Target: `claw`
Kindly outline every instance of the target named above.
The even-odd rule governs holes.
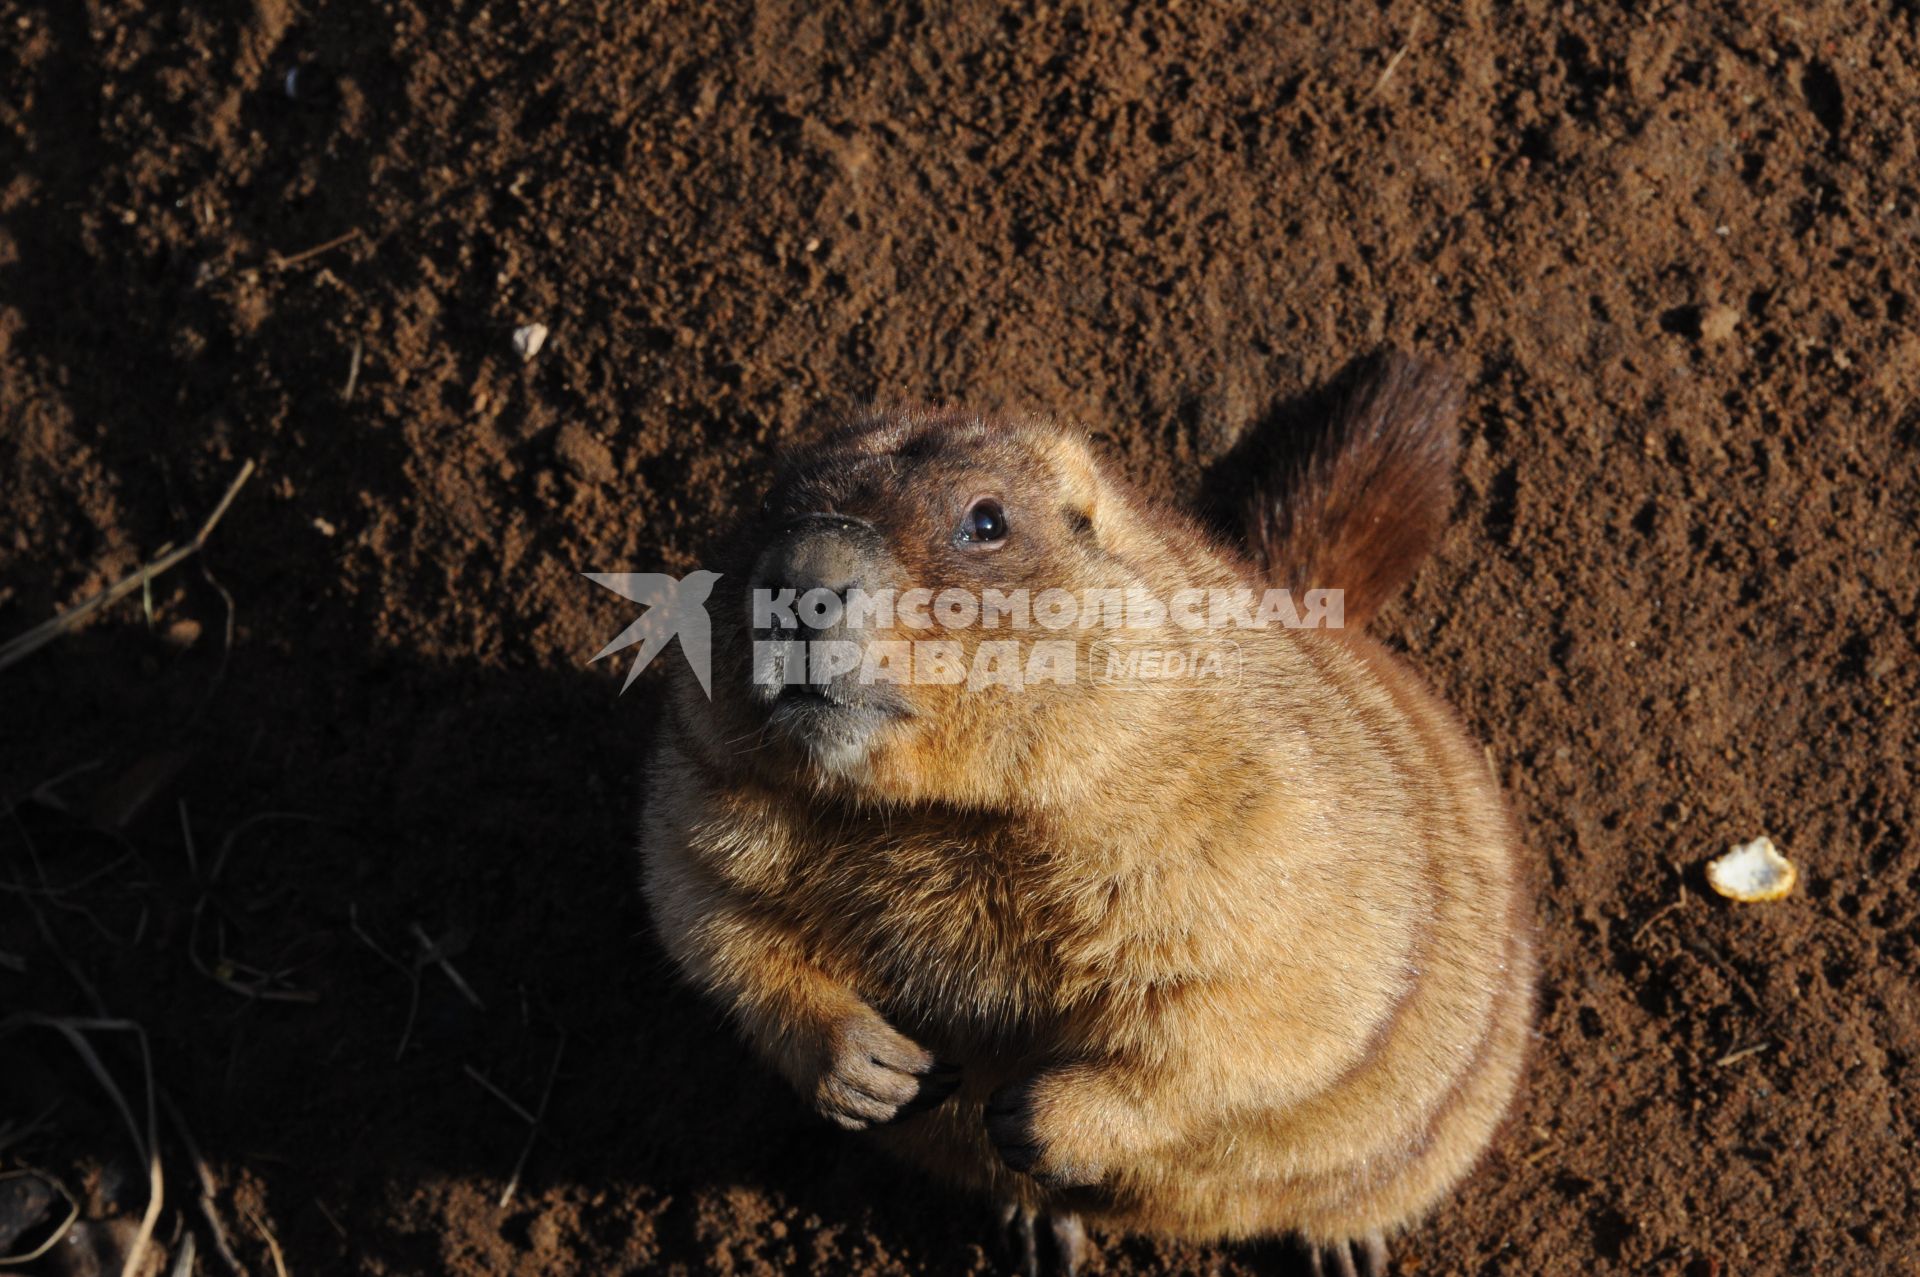
[[[1044,1218],[1052,1244],[1050,1248],[1042,1248],[1041,1212],[1029,1207],[1009,1203],[1001,1211],[1002,1226],[1006,1231],[1020,1277],[1076,1277],[1086,1249],[1085,1231],[1075,1214],[1047,1213]],[[1042,1265],[1049,1258],[1052,1262],[1050,1267]]]
[[[1311,1277],[1344,1277],[1387,1277],[1388,1253],[1383,1233],[1375,1230],[1359,1238],[1323,1246],[1306,1244]],[[1360,1260],[1356,1264],[1356,1251]]]
[[[1005,1218],[1021,1277],[1040,1277],[1038,1239],[1035,1227],[1036,1212],[1031,1208],[1010,1203],[1005,1209]]]
[[[1086,1238],[1084,1229],[1076,1215],[1055,1213],[1049,1217],[1061,1277],[1076,1277],[1086,1249]]]
[[[1385,1237],[1378,1229],[1363,1236],[1357,1243],[1363,1250],[1365,1277],[1387,1277],[1388,1253]]]

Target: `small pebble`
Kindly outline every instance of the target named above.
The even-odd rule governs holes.
[[[535,322],[516,329],[512,338],[513,348],[523,362],[532,360],[543,347],[549,331],[545,325]]]
[[[1740,312],[1732,307],[1721,305],[1710,309],[1701,321],[1701,335],[1707,342],[1722,342],[1732,337],[1740,321]]]
[[[618,473],[611,450],[579,424],[570,423],[560,428],[555,441],[555,452],[562,464],[579,479],[589,483],[601,484],[613,481]]]
[[[281,87],[285,98],[308,107],[325,107],[333,104],[339,99],[335,78],[324,66],[309,62],[295,64],[288,69],[282,78]]]

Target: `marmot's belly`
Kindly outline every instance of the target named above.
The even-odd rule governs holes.
[[[1521,1077],[1531,1024],[1534,973],[1532,950],[1524,937],[1516,937],[1511,959],[1500,976],[1499,990],[1471,1042],[1460,1044],[1463,1065],[1436,1090],[1426,1075],[1351,1079],[1304,1109],[1244,1114],[1220,1122],[1206,1140],[1171,1150],[1127,1178],[1127,1190],[1111,1209],[1088,1208],[1089,1221],[1128,1230],[1148,1230],[1200,1239],[1248,1237],[1290,1230],[1322,1244],[1397,1228],[1417,1220],[1472,1168],[1501,1122]]]
[[[864,862],[825,867],[820,883],[788,904],[794,917],[833,920],[816,957],[906,1034],[941,1055],[958,1060],[1018,1054],[1057,1028],[1062,1010],[1092,992],[1059,956],[1063,928],[1035,902],[1035,893],[999,879],[975,863],[948,863],[921,873],[886,872],[873,861],[892,859],[883,852]],[[821,899],[831,890],[834,908],[822,908]]]
[[[1403,1225],[1417,1218],[1469,1170],[1498,1126],[1519,1079],[1531,1016],[1533,957],[1527,936],[1495,936],[1480,971],[1453,969],[1451,980],[1426,979],[1359,1065],[1326,1092],[1295,1106],[1217,1114],[1133,1164],[1118,1166],[1099,1188],[1055,1192],[1006,1168],[984,1134],[982,1108],[994,1089],[1048,1056],[1054,1046],[1035,1019],[1005,1012],[1033,996],[1013,970],[992,963],[959,968],[1004,979],[1006,984],[971,985],[957,978],[929,982],[895,951],[888,970],[908,974],[897,988],[926,1022],[917,1029],[927,1042],[949,1043],[967,1069],[962,1089],[941,1108],[880,1133],[893,1151],[951,1183],[998,1198],[1071,1209],[1098,1226],[1209,1239],[1293,1231],[1330,1241]],[[1457,1041],[1439,1041],[1412,1023],[1431,1024],[1436,1016],[1455,1024]],[[954,949],[946,957],[956,964],[977,955]],[[1451,1059],[1445,1070],[1432,1066],[1435,1055]],[[1354,1025],[1357,1038],[1378,1026]]]

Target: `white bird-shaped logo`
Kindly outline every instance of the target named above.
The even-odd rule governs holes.
[[[700,569],[678,579],[661,573],[583,573],[588,579],[648,608],[645,612],[592,658],[592,663],[639,643],[640,649],[621,689],[623,693],[673,638],[678,637],[685,657],[706,694],[711,698],[711,626],[705,603],[721,574]]]

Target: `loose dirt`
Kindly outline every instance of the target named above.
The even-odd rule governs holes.
[[[707,5],[0,1],[0,15],[0,638],[24,631],[192,533],[245,459],[260,466],[204,552],[88,628],[0,675],[0,864],[0,1006],[58,1014],[105,1008],[145,1026],[158,1076],[199,1138],[239,1257],[266,1272],[270,1228],[294,1273],[989,1273],[1002,1263],[989,1212],[902,1172],[808,1116],[668,974],[633,887],[638,762],[653,730],[660,682],[583,662],[632,618],[580,571],[688,570],[760,480],[772,449],[873,398],[1042,409],[1085,424],[1133,476],[1180,499],[1245,430],[1304,421],[1341,368],[1386,343],[1449,355],[1470,384],[1457,514],[1442,553],[1381,622],[1484,739],[1538,859],[1545,975],[1532,1083],[1508,1131],[1458,1197],[1397,1247],[1402,1274],[1914,1272],[1919,1031],[1920,333],[1920,34],[1913,5],[1359,6],[1323,0],[1269,7]],[[139,1215],[145,1176],[115,1184],[125,1132],[57,1037],[26,1029],[0,1044],[61,1106],[5,1160],[92,1165],[88,1195]],[[1741,907],[1705,890],[1704,861],[1764,832],[1803,868],[1790,900]],[[1101,1238],[1092,1273],[1252,1272],[1262,1257]],[[516,1197],[496,1205],[528,1128],[462,1066],[534,1108],[563,1035],[567,1047]],[[412,993],[416,922],[481,1001],[429,964]],[[163,1121],[172,1205],[193,1201],[177,1134]],[[138,1104],[132,1054],[102,1045]],[[549,335],[523,360],[513,334],[538,322]]]

